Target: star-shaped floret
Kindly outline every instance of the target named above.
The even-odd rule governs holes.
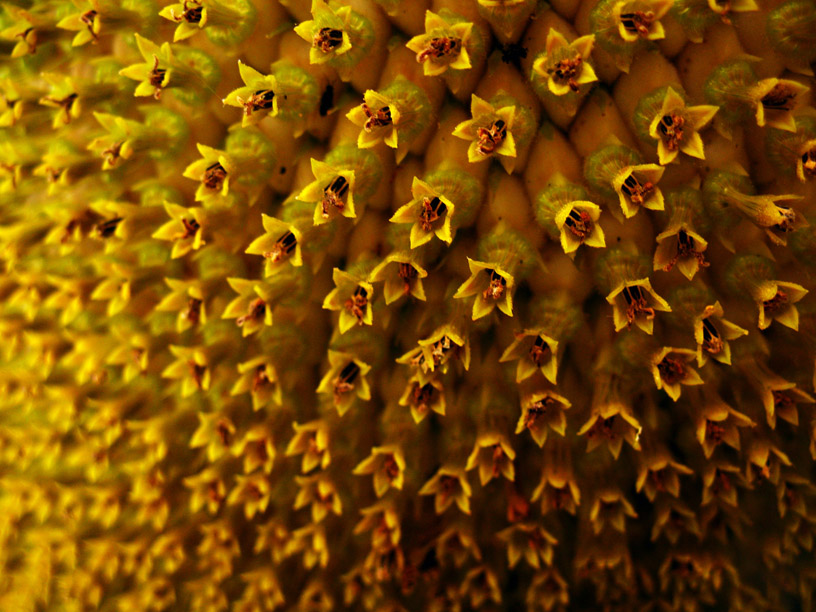
[[[76,47],[84,45],[91,41],[95,42],[99,39],[102,23],[100,17],[99,4],[98,0],[92,0],[86,3],[87,10],[82,10],[79,12],[72,13],[61,19],[56,25],[59,28],[77,32],[72,41],[72,46]]]
[[[516,372],[516,381],[520,382],[530,377],[538,370],[552,383],[556,384],[557,371],[558,341],[548,335],[541,329],[526,329],[522,332],[516,334],[516,340],[504,351],[499,362],[518,361]]]
[[[313,0],[311,10],[313,19],[301,23],[294,28],[295,33],[311,45],[310,54],[310,64],[322,64],[348,52],[352,47],[352,43],[348,33],[347,21],[351,12],[351,6],[342,6],[335,11],[323,0]]]
[[[756,108],[755,114],[757,125],[761,127],[767,126],[786,131],[796,132],[796,123],[792,112],[797,108],[802,95],[810,89],[795,80],[772,78],[768,78],[760,81],[751,89],[750,96]]]
[[[205,0],[184,0],[181,2],[170,4],[159,11],[159,15],[178,24],[174,32],[173,42],[177,42],[189,38],[204,28],[208,21],[209,15],[209,9]]]
[[[625,327],[629,328],[634,324],[646,333],[652,335],[653,331],[654,318],[656,310],[670,312],[671,308],[667,302],[654,291],[648,278],[644,278],[621,283],[612,290],[605,300],[613,306],[613,316],[615,331],[619,331]]]
[[[356,218],[356,214],[353,197],[355,174],[353,170],[341,168],[337,168],[319,160],[311,159],[311,167],[315,180],[304,188],[298,195],[297,199],[304,202],[316,203],[314,215],[314,224],[319,225],[327,222],[339,215],[348,218]]]
[[[378,447],[373,447],[369,456],[357,465],[352,473],[356,475],[372,474],[373,478],[373,484],[377,497],[381,497],[392,487],[398,490],[402,490],[404,479],[404,472],[406,465],[403,450],[399,446],[390,445]]]
[[[231,288],[240,295],[228,303],[222,315],[222,319],[235,319],[238,326],[242,328],[242,335],[246,336],[258,331],[264,327],[272,325],[273,317],[271,299],[268,285],[262,281],[249,280],[238,278],[228,278],[227,280]]]
[[[576,200],[566,204],[555,214],[554,221],[560,233],[560,240],[562,248],[567,255],[573,259],[578,248],[584,244],[590,247],[602,248],[606,246],[604,233],[598,222],[601,213],[601,209],[598,205],[588,201]]]
[[[473,306],[472,319],[476,320],[492,312],[496,307],[507,316],[513,316],[513,303],[512,296],[515,286],[515,280],[513,276],[494,263],[478,261],[468,258],[468,262],[471,275],[458,289],[454,296],[455,300],[476,295]]]
[[[618,24],[618,35],[625,41],[631,43],[641,40],[659,40],[665,38],[665,31],[660,19],[668,12],[672,5],[672,0],[624,0],[615,4],[613,12]]]
[[[480,482],[484,486],[492,479],[502,475],[509,481],[515,480],[515,472],[513,463],[516,453],[505,437],[497,433],[486,433],[479,436],[473,450],[469,456],[466,464],[465,471],[469,471],[478,467]]]
[[[772,280],[761,282],[755,289],[752,297],[757,304],[759,312],[758,321],[759,330],[767,329],[773,320],[777,320],[782,324],[794,330],[798,330],[799,318],[798,310],[794,304],[804,298],[809,291],[799,284]]]
[[[423,64],[423,71],[426,76],[434,76],[442,74],[449,69],[458,70],[466,70],[471,68],[468,46],[473,24],[465,21],[461,21],[454,23],[427,9],[425,16],[425,33],[413,37],[406,45],[409,49],[417,54],[417,61]]]
[[[674,89],[668,87],[659,112],[652,120],[649,127],[649,136],[657,141],[657,148],[660,165],[665,165],[675,161],[680,152],[694,158],[705,159],[702,139],[698,132],[711,121],[718,110],[718,107],[709,105],[687,106],[684,99]]]
[[[515,141],[512,130],[516,110],[514,106],[506,106],[499,108],[473,94],[471,102],[471,119],[458,124],[453,131],[453,135],[464,140],[471,141],[468,150],[468,160],[473,163],[483,161],[493,156],[497,156],[507,172],[511,173],[515,165],[516,151]]]
[[[375,91],[368,89],[364,95],[364,102],[350,110],[345,116],[354,124],[362,128],[357,140],[358,148],[370,148],[382,141],[391,148],[397,149],[398,143],[398,128],[400,120],[400,111],[394,100]]]
[[[390,304],[405,295],[409,294],[419,300],[426,300],[422,279],[428,276],[427,272],[415,259],[410,252],[395,252],[390,254],[379,264],[373,269],[369,277],[370,282],[385,281],[383,292],[385,299],[386,305]]]
[[[664,347],[651,357],[651,370],[657,389],[663,389],[675,402],[679,399],[681,392],[681,385],[701,385],[703,382],[696,370],[690,366],[696,357],[696,351],[688,349],[682,349],[670,347]]]
[[[330,368],[321,380],[316,392],[326,394],[332,393],[334,400],[334,404],[341,416],[351,407],[355,396],[360,399],[366,401],[371,398],[370,387],[366,377],[372,367],[351,354],[337,351],[329,350],[328,355]]]
[[[196,201],[206,200],[219,195],[223,197],[229,193],[229,187],[230,175],[235,169],[226,152],[198,143],[197,148],[202,158],[188,165],[182,176],[195,180],[200,183],[195,196]]]
[[[181,397],[187,397],[199,390],[208,391],[211,380],[211,371],[205,351],[200,348],[171,345],[170,350],[176,359],[162,371],[162,378],[181,379]]]
[[[410,235],[410,245],[412,249],[427,243],[435,236],[444,242],[450,244],[453,238],[453,233],[451,227],[451,220],[454,213],[454,204],[438,190],[415,176],[412,185],[412,200],[398,209],[389,220],[394,223],[402,224],[412,223]]]
[[[705,261],[704,253],[709,243],[701,235],[694,231],[685,224],[678,224],[667,228],[656,237],[658,245],[654,255],[653,266],[654,270],[670,271],[675,265],[685,277],[691,280],[700,267],[708,267],[709,263]]]
[[[251,243],[245,252],[249,254],[262,255],[266,261],[265,276],[270,276],[287,261],[296,267],[302,266],[303,262],[301,243],[302,243],[302,234],[296,226],[271,216],[263,214],[262,221],[265,233]]]
[[[363,278],[349,273],[338,268],[334,268],[332,276],[335,287],[324,299],[323,308],[335,311],[340,311],[339,328],[341,335],[356,325],[371,325],[373,321],[373,312],[371,302],[373,294],[373,286]]]
[[[186,208],[166,201],[164,207],[171,219],[155,231],[151,237],[162,240],[173,242],[171,258],[180,258],[192,250],[197,250],[206,243],[203,238],[203,228],[206,216],[204,210],[199,207]]]
[[[263,115],[261,111],[269,111],[269,115],[274,117],[279,113],[278,101],[276,90],[278,86],[277,79],[272,75],[265,75],[239,60],[238,65],[240,75],[245,85],[232,91],[222,100],[223,104],[245,109],[241,126],[245,127],[259,120]]]
[[[631,218],[642,208],[653,210],[664,210],[664,199],[662,193],[657,185],[664,172],[664,167],[654,164],[641,164],[625,167],[613,178],[613,187],[618,195],[621,210],[626,218]]]
[[[59,74],[43,73],[43,77],[50,85],[50,94],[39,99],[41,105],[57,109],[52,124],[55,130],[68,124],[73,120],[79,117],[82,109],[82,103],[77,91],[77,86],[73,78]]]
[[[718,301],[711,305],[706,306],[701,314],[694,319],[694,334],[697,345],[697,356],[698,366],[702,367],[710,356],[717,361],[727,365],[731,365],[731,354],[730,341],[749,333],[749,331],[725,319],[723,308]]]
[[[427,481],[419,491],[419,495],[435,495],[435,510],[437,514],[443,514],[454,502],[464,514],[470,514],[470,498],[472,494],[472,488],[463,469],[450,466],[442,466],[431,479]]]
[[[145,128],[140,122],[106,113],[94,112],[94,117],[108,133],[94,139],[88,145],[88,150],[95,151],[101,154],[104,158],[102,169],[106,170],[116,167],[123,160],[129,159],[134,154],[134,144]]]
[[[594,70],[587,61],[591,53],[594,43],[594,35],[583,36],[569,42],[563,34],[551,27],[546,40],[545,53],[533,63],[533,71],[547,80],[547,85],[550,92],[557,96],[578,92],[581,86],[598,80]]]
[[[136,33],[135,36],[139,50],[145,61],[145,63],[133,64],[122,69],[119,74],[139,82],[134,93],[135,96],[152,96],[156,99],[160,98],[162,92],[170,83],[173,72],[171,66],[173,62],[173,54],[169,43],[165,42],[160,46]]]

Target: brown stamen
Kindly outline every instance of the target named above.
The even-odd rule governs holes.
[[[506,279],[503,277],[494,270],[485,270],[490,273],[490,282],[488,288],[481,293],[484,300],[490,299],[497,300],[503,296],[506,288]]]
[[[206,371],[206,366],[197,364],[194,360],[190,360],[187,362],[190,369],[190,373],[198,389],[202,389],[202,380],[204,375]]]
[[[367,297],[367,292],[363,287],[358,286],[351,297],[345,301],[344,306],[347,310],[361,322],[364,318],[368,302]]]
[[[360,367],[353,361],[347,364],[340,372],[334,381],[334,391],[335,401],[340,402],[340,396],[353,390],[355,381],[360,372]]]
[[[581,55],[577,54],[574,58],[559,60],[553,67],[546,71],[553,76],[556,81],[567,84],[571,91],[575,92],[579,92],[579,86],[576,80],[582,68],[583,60]]]
[[[159,68],[159,58],[154,55],[154,64],[149,77],[149,84],[154,87],[154,99],[160,99],[164,80],[167,70]]]
[[[260,297],[254,300],[250,303],[246,314],[241,316],[236,319],[236,324],[240,327],[244,325],[247,321],[259,322],[263,320],[266,312],[266,302]]]
[[[96,10],[90,10],[80,15],[80,21],[85,24],[94,41],[98,41],[98,36],[94,30],[94,21],[97,14]]]
[[[461,39],[444,36],[442,37],[435,37],[428,42],[424,50],[417,54],[416,60],[421,63],[431,58],[438,59],[447,56],[458,56],[461,50],[462,43]]]
[[[423,385],[415,382],[411,395],[411,400],[417,411],[421,414],[423,414],[427,412],[433,400],[435,389],[430,383]]]
[[[230,445],[231,433],[227,424],[227,423],[223,421],[219,421],[216,427],[216,432],[219,438],[224,446]]]
[[[110,166],[114,166],[120,158],[121,152],[121,148],[124,143],[120,142],[112,145],[103,151],[102,154],[106,162]]]
[[[539,425],[537,421],[546,414],[548,410],[556,406],[556,400],[550,397],[546,397],[533,403],[528,407],[524,423],[525,428],[532,430],[538,429]]]
[[[717,423],[707,419],[705,425],[705,439],[712,442],[716,445],[721,443],[725,433],[725,428],[717,424]]]
[[[324,218],[328,218],[330,209],[332,206],[339,211],[342,211],[345,205],[344,198],[349,190],[349,185],[346,179],[342,176],[336,176],[324,189],[324,196],[322,200],[322,214]]]
[[[123,219],[122,217],[115,217],[115,218],[105,221],[96,225],[95,229],[98,236],[102,238],[109,238],[114,234],[118,226]]]
[[[709,317],[702,319],[703,333],[703,337],[702,348],[707,352],[711,354],[718,354],[724,349],[724,343],[719,334],[717,329],[711,321]]]
[[[621,189],[634,205],[643,205],[645,201],[656,189],[655,185],[648,181],[642,184],[633,174],[629,174],[622,184]]]
[[[621,22],[626,30],[631,33],[644,38],[648,37],[650,33],[650,27],[655,21],[655,15],[653,11],[634,11],[629,13],[624,13],[620,15]]]
[[[419,222],[422,229],[426,231],[432,231],[432,224],[440,218],[446,211],[446,205],[437,197],[430,198],[424,196],[422,204],[422,209],[419,216]]]
[[[684,118],[673,113],[663,116],[658,126],[658,128],[669,151],[677,151],[683,138],[683,134]]]
[[[200,317],[202,301],[195,298],[190,298],[188,301],[186,310],[182,314],[182,318],[186,319],[193,325],[197,325],[200,321]]]
[[[187,239],[193,237],[200,228],[200,224],[194,219],[181,218],[181,222],[185,232],[176,235],[175,240],[182,240]]]
[[[640,315],[645,315],[647,320],[652,320],[655,316],[655,312],[653,308],[649,307],[645,296],[640,286],[625,286],[622,292],[627,304],[627,308],[626,315],[629,328]]]
[[[253,393],[257,392],[271,382],[266,371],[266,365],[260,365],[256,367],[253,377],[252,385],[252,389]],[[263,447],[264,451],[265,453],[265,447]]]
[[[362,103],[362,108],[367,118],[363,128],[368,132],[370,132],[377,127],[383,127],[392,124],[392,120],[391,111],[389,106],[384,106],[373,112],[366,103]]]
[[[616,435],[614,431],[615,420],[617,415],[606,418],[598,417],[596,421],[587,433],[588,436],[600,436],[611,441],[615,439]]]
[[[795,402],[791,396],[783,390],[773,390],[772,393],[775,409],[780,410],[787,409],[795,407]]]
[[[48,101],[61,107],[65,110],[68,122],[70,119],[70,112],[75,102],[78,98],[78,94],[72,93],[63,98],[59,99],[48,96],[42,99]]]
[[[786,293],[778,289],[774,297],[763,302],[763,308],[766,315],[770,315],[781,310],[788,305],[789,299]]]
[[[18,34],[14,36],[19,38],[27,44],[29,53],[33,55],[36,51],[38,43],[38,34],[36,28],[30,27]]]
[[[228,174],[225,168],[218,161],[206,168],[202,181],[205,187],[212,190],[219,190],[221,189]]]
[[[477,137],[478,151],[483,155],[489,155],[495,152],[501,145],[507,135],[507,128],[506,124],[503,120],[499,119],[492,123],[487,127],[481,127],[477,129]]]
[[[586,239],[590,234],[593,227],[593,223],[591,217],[588,212],[579,210],[573,208],[570,211],[564,223],[572,234],[582,241]]]
[[[539,336],[537,336],[529,352],[530,359],[538,366],[540,366],[546,355],[549,352],[550,348],[546,342]]]
[[[404,293],[407,294],[410,292],[411,280],[417,278],[418,274],[417,270],[409,263],[400,263],[398,271],[399,277],[403,280],[404,286]]]
[[[199,0],[184,0],[183,5],[184,10],[181,15],[177,17],[174,13],[173,16],[176,21],[184,20],[188,23],[195,24],[199,24],[202,18],[203,8]]]
[[[452,348],[452,344],[450,340],[447,336],[443,336],[438,342],[433,345],[432,350],[432,358],[435,366],[440,364],[445,359],[448,352]]]
[[[400,471],[399,466],[393,455],[389,454],[385,458],[383,464],[383,470],[390,483],[393,482],[399,475]]]
[[[492,476],[495,478],[499,476],[500,472],[500,465],[504,458],[504,452],[500,444],[493,445],[492,458],[493,465],[492,466]]]
[[[777,83],[770,91],[761,98],[760,102],[766,109],[773,110],[780,110],[787,111],[791,110],[793,106],[791,103],[797,95],[788,85],[781,83]]]
[[[326,27],[325,27],[320,29],[313,39],[313,46],[319,49],[324,53],[330,53],[342,45],[343,41],[343,34],[342,30]]]
[[[254,111],[271,109],[274,105],[275,92],[271,90],[257,90],[246,100],[238,100],[244,105],[244,114],[249,117]]]
[[[773,226],[773,228],[781,232],[786,233],[793,231],[796,220],[796,212],[792,208],[777,206],[777,209],[783,217],[781,221]]]
[[[812,177],[816,176],[816,147],[813,147],[802,154],[801,158],[803,166],[803,173],[808,177]]]
[[[666,356],[657,366],[661,379],[667,384],[675,384],[684,380],[687,375],[687,369],[684,361],[675,357]]]
[[[276,242],[271,251],[264,252],[263,256],[273,262],[278,262],[282,260],[292,252],[297,247],[297,238],[292,232],[288,231],[275,241]]]
[[[450,496],[454,494],[459,484],[458,478],[446,475],[441,477],[439,481],[439,493],[443,501],[446,501]]]

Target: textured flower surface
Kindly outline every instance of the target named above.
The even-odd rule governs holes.
[[[816,585],[816,297],[816,128],[812,73],[816,63],[816,4],[809,0],[476,0],[13,0],[0,13],[0,612],[300,612],[633,611],[678,612],[810,610]]]

